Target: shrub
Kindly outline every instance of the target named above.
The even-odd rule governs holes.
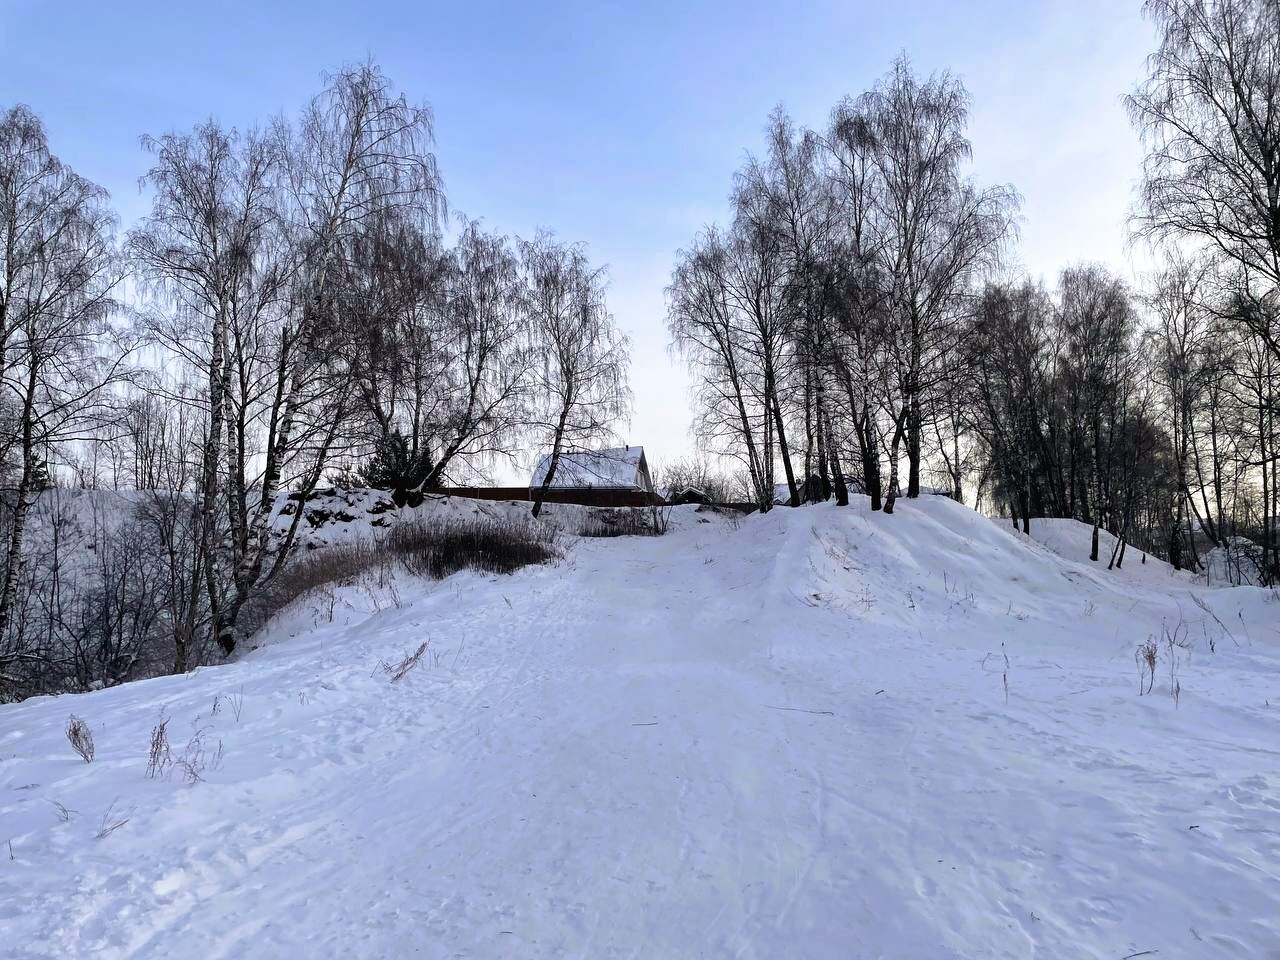
[[[259,601],[255,612],[260,620],[265,620],[297,599],[326,587],[355,583],[370,570],[379,568],[383,562],[374,546],[366,542],[354,542],[324,547],[303,555],[296,556],[275,579]]]
[[[253,634],[275,615],[299,598],[331,587],[356,583],[370,572],[386,572],[386,563],[373,544],[362,541],[326,546],[307,553],[296,555],[272,581],[268,588],[252,599],[242,615],[248,633]]]
[[[599,508],[590,510],[580,525],[578,531],[579,536],[591,538],[603,538],[627,536],[660,536],[666,532],[669,509],[657,507],[632,507],[628,508]]]
[[[523,521],[503,520],[452,520],[426,518],[398,524],[378,540],[327,546],[295,558],[246,612],[246,620],[256,630],[296,599],[332,587],[353,584],[373,574],[385,585],[394,566],[417,575],[439,580],[464,569],[507,574],[531,564],[543,563],[557,557],[553,530]]]
[[[410,572],[435,579],[441,579],[463,569],[506,574],[528,565],[546,562],[557,557],[552,530],[523,521],[497,520],[462,521],[429,519],[397,525],[383,542],[387,552],[393,556]]]

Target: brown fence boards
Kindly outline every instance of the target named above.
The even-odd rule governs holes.
[[[595,488],[553,488],[547,491],[544,501],[550,503],[560,503],[602,507],[633,507],[665,505],[665,500],[656,494],[640,490]],[[425,491],[431,495],[444,495],[487,500],[511,500],[531,502],[536,498],[536,491],[526,487],[446,487]]]

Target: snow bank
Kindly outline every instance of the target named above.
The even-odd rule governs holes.
[[[1099,559],[1095,562],[1090,560],[1093,526],[1077,520],[1062,518],[1035,518],[1030,521],[1030,538],[1063,558],[1100,568],[1115,579],[1157,585],[1168,585],[1172,582],[1189,584],[1196,579],[1189,571],[1177,571],[1168,563],[1128,544],[1121,567],[1106,570],[1118,539],[1105,530],[1099,529]]]
[[[1225,543],[1208,550],[1201,559],[1204,570],[1203,577],[1208,584],[1223,586],[1257,585],[1262,578],[1262,549],[1260,545],[1242,536],[1227,537]]]
[[[1267,957],[1280,944],[1279,603],[1260,589],[1212,590],[1171,577],[1148,582],[1068,559],[940,497],[901,502],[888,518],[857,498],[849,508],[782,509],[737,522],[679,507],[667,537],[573,541],[562,563],[496,578],[464,573],[435,584],[399,578],[290,610],[272,626],[276,641],[228,665],[89,694],[0,707],[0,822],[13,854],[0,871],[0,920],[7,957],[129,957],[1011,957]],[[164,715],[175,757],[204,757],[198,781],[145,775],[150,731]],[[1160,647],[1153,692],[1139,697],[1135,646],[1169,627],[1186,646]],[[85,765],[62,737],[70,712],[85,718],[97,738],[97,759]],[[397,685],[381,669],[430,640],[422,662]]]

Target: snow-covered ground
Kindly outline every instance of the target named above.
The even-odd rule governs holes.
[[[1070,559],[941,497],[899,502],[894,516],[873,515],[860,497],[850,508],[781,509],[734,524],[679,507],[667,537],[569,541],[564,561],[502,578],[463,573],[438,584],[403,579],[353,588],[286,610],[261,647],[231,664],[88,694],[0,707],[0,955],[18,957],[620,957],[1149,958],[1280,957],[1280,601],[1260,588],[1205,589],[1126,558],[1125,573]],[[176,758],[198,732],[200,779],[145,777],[149,733],[163,714]],[[93,727],[98,756],[88,765],[72,754],[62,731],[71,712]],[[1140,697],[1135,648],[1154,636],[1160,653],[1152,692]],[[423,661],[395,685],[380,666],[431,640]]]
[[[1214,547],[1205,553],[1201,559],[1204,569],[1204,577],[1208,583],[1227,585],[1258,584],[1264,567],[1261,546],[1245,537],[1228,537],[1225,545]]]
[[[1077,561],[1102,570],[1110,579],[1131,582],[1137,582],[1156,587],[1196,584],[1198,577],[1186,571],[1177,571],[1168,563],[1145,553],[1140,549],[1128,544],[1120,567],[1107,570],[1118,539],[1104,530],[1099,530],[1099,559],[1096,563],[1089,561],[1093,527],[1078,520],[1063,518],[1035,518],[1030,521],[1030,538],[1064,558]],[[1198,581],[1205,584],[1203,576]]]
[[[317,491],[307,502],[303,519],[298,525],[296,536],[300,546],[309,549],[361,540],[375,539],[398,524],[430,519],[448,522],[525,522],[530,520],[531,502],[510,500],[494,501],[428,494],[420,506],[395,508],[389,494],[379,490],[357,488]],[[574,535],[599,512],[598,508],[572,504],[547,503],[538,522],[558,534]],[[291,524],[293,505],[285,507],[286,499],[281,497],[272,521],[275,532],[282,535]]]

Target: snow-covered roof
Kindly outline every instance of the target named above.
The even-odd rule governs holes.
[[[551,489],[589,487],[652,490],[643,446],[626,447],[561,453],[551,485]],[[551,454],[540,457],[529,482],[531,487],[541,486],[551,463]]]

